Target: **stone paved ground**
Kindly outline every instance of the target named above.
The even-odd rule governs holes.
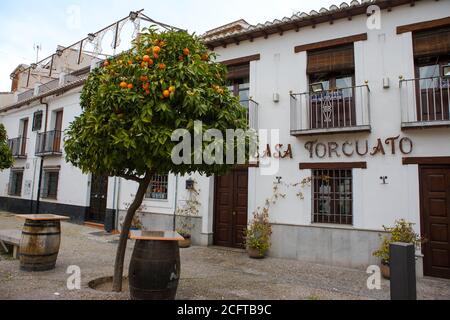
[[[369,291],[366,286],[367,275],[364,270],[345,269],[296,261],[275,259],[251,260],[243,252],[212,248],[195,247],[181,251],[182,273],[177,299],[197,299],[217,300],[258,299],[331,300],[385,299],[389,299],[389,282],[383,279],[381,291]],[[0,255],[0,299],[32,299],[65,300],[72,299],[113,300],[128,299],[128,293],[117,294],[94,291],[87,286],[88,282],[97,278],[112,275],[115,249],[114,237],[99,237],[91,234],[97,230],[63,222],[62,230],[63,234],[60,254],[55,270],[41,273],[27,273],[19,270],[19,263]],[[425,278],[418,281],[418,293],[420,299],[450,299],[450,281],[446,280]],[[69,265],[78,265],[82,271],[82,289],[78,291],[69,291],[66,286],[67,277],[66,270]],[[21,228],[23,222],[6,213],[0,213],[0,229]],[[130,243],[126,263],[128,264],[133,243]]]

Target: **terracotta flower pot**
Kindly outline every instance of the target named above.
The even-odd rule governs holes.
[[[383,261],[380,266],[381,271],[382,275],[384,278],[389,280],[390,278],[390,268],[389,263]]]
[[[259,250],[260,249],[251,248],[247,248],[247,251],[250,258],[255,259],[261,259],[265,258],[265,254],[261,254]]]
[[[179,243],[179,247],[182,248],[187,248],[191,247],[192,243],[192,240],[190,235],[188,236],[183,236],[184,238],[184,240],[180,240]]]

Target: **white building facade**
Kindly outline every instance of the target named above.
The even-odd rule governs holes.
[[[154,178],[140,213],[145,229],[173,229],[174,212],[185,205],[191,193],[186,186],[191,179],[195,181],[201,207],[192,233],[194,244],[243,247],[243,232],[254,211],[273,195],[274,182],[286,196],[269,210],[273,230],[271,256],[359,268],[380,262],[371,255],[380,244],[379,235],[385,225],[392,226],[399,218],[415,223],[416,230],[428,240],[419,253],[419,266],[425,275],[450,278],[450,118],[448,66],[450,62],[450,1],[393,1],[353,3],[255,26],[239,21],[206,34],[204,42],[219,55],[219,60],[229,67],[229,86],[249,107],[253,127],[268,133],[267,150],[261,155],[259,166],[240,167],[224,177],[207,178],[196,174],[187,177],[159,176]],[[11,104],[0,110],[0,122],[5,124],[10,137],[24,137],[24,125],[28,125],[26,157],[18,152],[14,169],[0,173],[0,209],[23,213],[32,212],[36,207],[40,159],[35,150],[37,135],[32,128],[35,111],[43,111],[41,132],[64,131],[75,116],[80,113],[79,98],[80,87],[69,84],[58,92],[24,105]],[[39,210],[69,215],[79,222],[92,221],[100,222],[114,217],[114,227],[120,228],[120,220],[138,187],[135,183],[112,177],[102,179],[83,174],[65,162],[62,144],[60,153],[57,134],[49,138],[51,151],[44,159]],[[265,164],[270,158],[278,170],[271,171]],[[303,180],[312,182],[298,185]]]

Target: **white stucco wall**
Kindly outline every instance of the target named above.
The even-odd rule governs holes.
[[[260,129],[280,129],[280,144],[292,144],[294,159],[281,159],[279,173],[285,183],[295,183],[310,175],[310,170],[299,171],[299,162],[320,162],[367,161],[368,170],[353,169],[354,215],[354,228],[381,230],[383,225],[392,225],[395,219],[405,218],[417,224],[417,230],[420,224],[418,166],[402,166],[402,154],[397,150],[395,157],[389,152],[385,155],[344,158],[311,159],[303,145],[308,141],[330,142],[334,141],[341,144],[347,140],[364,142],[367,138],[371,149],[379,138],[383,139],[399,135],[412,139],[414,143],[414,152],[408,156],[450,156],[450,129],[432,129],[401,132],[401,119],[399,77],[414,78],[414,64],[411,32],[397,35],[396,26],[446,17],[450,11],[450,1],[428,1],[416,3],[415,7],[405,6],[393,8],[392,12],[382,11],[381,30],[367,30],[365,16],[354,17],[352,21],[342,19],[331,25],[327,23],[317,25],[315,29],[308,27],[295,31],[285,32],[283,36],[273,35],[266,39],[257,37],[253,42],[245,41],[239,44],[215,48],[221,61],[257,54],[262,58],[251,63],[251,97],[260,104]],[[371,91],[370,100],[372,130],[370,134],[360,133],[296,138],[290,135],[290,107],[289,92],[300,93],[308,91],[306,68],[307,52],[293,53],[296,46],[358,34],[368,32],[368,40],[355,42],[355,71],[356,85],[363,85],[367,80]],[[271,210],[271,220],[275,223],[295,225],[311,225],[311,193],[307,187],[304,201],[297,199],[294,190],[288,190],[288,197]],[[268,197],[272,194],[272,183],[275,177],[254,174],[251,168],[249,214]],[[389,77],[391,85],[389,89],[383,89],[383,77]],[[275,104],[272,100],[273,93],[280,93],[280,102]],[[388,176],[388,185],[381,185],[380,176]]]

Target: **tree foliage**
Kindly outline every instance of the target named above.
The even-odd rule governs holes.
[[[0,170],[3,170],[9,168],[13,165],[13,159],[12,154],[7,142],[7,134],[3,124],[0,124]]]
[[[237,98],[233,97],[225,86],[226,70],[224,66],[214,62],[215,55],[209,52],[197,37],[184,32],[170,31],[158,32],[151,27],[136,40],[131,51],[105,62],[103,66],[91,73],[83,89],[81,96],[82,115],[72,123],[66,134],[65,150],[69,161],[86,172],[127,177],[144,175],[148,171],[164,174],[170,172],[182,174],[195,171],[208,175],[224,173],[230,168],[226,165],[173,165],[171,158],[172,150],[177,143],[170,140],[174,129],[186,129],[193,133],[195,120],[203,121],[203,131],[213,128],[225,133],[226,129],[246,128],[246,112]]]
[[[141,204],[153,174],[181,174],[196,172],[207,175],[222,174],[229,170],[233,164],[195,164],[197,159],[195,147],[191,149],[191,164],[175,165],[172,160],[172,151],[179,142],[172,142],[172,133],[178,129],[188,130],[192,136],[199,131],[194,123],[201,120],[203,132],[210,129],[220,131],[224,137],[227,129],[247,129],[245,108],[241,106],[239,100],[230,93],[226,87],[226,68],[214,61],[215,56],[207,50],[198,38],[185,32],[173,31],[159,32],[150,27],[134,43],[131,51],[104,62],[103,67],[97,69],[90,74],[82,91],[81,100],[82,114],[73,121],[66,133],[65,148],[67,160],[86,173],[115,176],[138,182],[139,186],[134,200],[128,209],[122,227],[122,231],[117,251],[114,273],[113,291],[121,291],[126,244],[133,218]],[[243,145],[233,144],[233,151]],[[210,143],[206,141],[203,144],[203,150]]]

